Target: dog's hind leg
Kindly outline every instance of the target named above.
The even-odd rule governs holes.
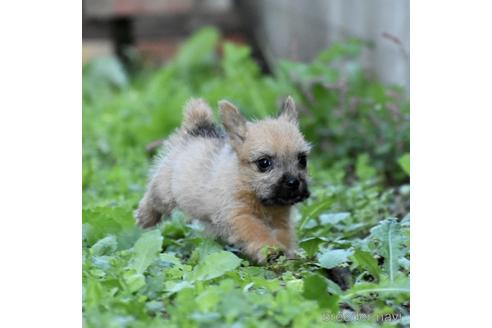
[[[135,213],[135,215],[138,225],[143,228],[148,228],[156,225],[161,221],[163,216],[169,216],[174,208],[176,206],[172,196],[170,188],[170,172],[165,167],[153,177],[149,184],[148,189],[141,201],[140,201],[139,206]]]
[[[164,213],[163,209],[155,206],[155,201],[151,199],[154,197],[148,191],[140,202],[138,208],[135,213],[135,215],[138,225],[143,228],[148,228],[154,226],[160,222]]]

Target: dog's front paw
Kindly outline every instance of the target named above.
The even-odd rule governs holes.
[[[285,251],[281,246],[282,245],[273,245],[275,246],[267,245],[263,245],[263,246],[258,248],[258,246],[253,252],[249,252],[250,257],[251,257],[257,262],[260,264],[271,263],[280,257]]]

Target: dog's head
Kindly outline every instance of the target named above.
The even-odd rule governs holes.
[[[297,112],[293,99],[289,96],[284,103],[277,117],[253,122],[247,122],[240,112],[233,104],[224,100],[219,102],[221,117],[231,145],[238,157],[240,169],[240,178],[265,206],[287,206],[304,200],[309,196],[307,170],[307,158],[310,147],[299,130]]]

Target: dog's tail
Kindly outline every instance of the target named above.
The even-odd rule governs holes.
[[[186,132],[193,135],[200,135],[208,130],[215,130],[216,126],[213,119],[213,115],[212,111],[210,107],[205,100],[201,99],[190,99],[186,104],[184,108],[184,117],[182,125],[182,129]]]

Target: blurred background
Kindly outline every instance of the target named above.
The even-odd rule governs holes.
[[[364,55],[363,63],[384,82],[402,85],[408,90],[409,84],[409,0],[375,0],[370,2],[361,0],[317,0],[307,1],[273,0],[83,0],[83,21],[84,63],[97,56],[116,54],[122,58],[130,56],[130,52],[137,52],[145,62],[161,63],[167,61],[175,55],[179,47],[189,35],[201,27],[209,25],[216,26],[222,33],[224,40],[251,45],[253,51],[252,55],[267,73],[279,58],[285,58],[297,61],[310,61],[331,44],[349,37],[356,37],[370,42],[373,48]]]

